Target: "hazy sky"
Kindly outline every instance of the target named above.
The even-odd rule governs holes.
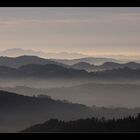
[[[95,7],[91,8],[59,8],[61,7],[55,8],[48,7],[44,8],[4,8],[0,7],[0,50],[12,48],[22,48],[27,49],[42,50],[48,52],[59,52],[63,51],[72,52],[79,52],[87,54],[140,54],[140,8],[99,8]]]

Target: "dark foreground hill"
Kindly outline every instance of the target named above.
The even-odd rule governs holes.
[[[94,116],[94,111],[90,108],[80,104],[73,104],[71,103],[58,100],[54,100],[47,96],[43,97],[32,97],[20,95],[8,92],[2,91],[0,91],[0,132],[7,131],[11,132],[20,130],[25,128],[36,123],[38,123],[46,120],[47,119],[54,118],[58,118],[64,120],[74,120],[80,118],[84,118]]]
[[[92,107],[88,107],[84,105],[81,104],[71,103],[67,101],[54,100],[52,99],[48,96],[44,96],[32,97],[20,95],[14,93],[2,91],[0,91],[0,132],[16,132],[24,129],[35,124],[41,123],[52,118],[55,118],[66,121],[75,120],[83,118],[96,117],[100,118],[103,116],[109,118],[110,114],[111,114],[116,117],[117,116],[126,116],[131,115],[136,116],[139,112],[140,109],[128,109],[122,108],[113,110],[113,109],[100,108]]]
[[[104,118],[100,119],[96,118],[86,119],[78,119],[80,120],[66,122],[55,119],[52,119],[48,121],[43,124],[38,124],[26,129],[20,132],[34,133],[39,132],[75,132],[140,132],[140,114],[136,117],[130,117],[130,116],[125,118],[119,119],[105,120]]]

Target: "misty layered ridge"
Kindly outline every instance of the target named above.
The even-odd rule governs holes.
[[[70,101],[79,103],[91,106],[95,104],[99,106],[114,106],[135,107],[139,107],[139,96],[140,74],[140,64],[135,62],[130,62],[121,64],[112,62],[106,62],[101,65],[93,65],[85,62],[81,62],[77,64],[71,65],[67,65],[60,63],[54,62],[48,59],[45,59],[34,56],[21,56],[14,58],[2,57],[0,60],[3,62],[0,68],[0,80],[1,88],[10,92],[11,91],[15,92],[18,94],[28,95],[30,96],[42,94],[48,95],[55,99],[65,99]],[[83,70],[78,67],[85,67],[85,69],[94,67],[95,71],[91,72],[87,70]],[[19,64],[14,67],[9,66],[15,64]],[[13,87],[19,86],[17,89]],[[133,98],[135,100],[130,100]],[[3,59],[6,61],[2,61]],[[13,88],[9,88],[12,86]]]
[[[104,57],[98,56],[94,57],[94,55],[88,55],[80,53],[74,52],[68,52],[64,51],[60,52],[52,52],[36,51],[32,49],[31,49],[13,48],[12,49],[8,49],[1,51],[0,52],[0,56],[11,57],[17,57],[27,55],[32,56],[36,56],[48,59],[52,59],[59,62],[59,61],[63,63],[72,65],[76,63],[83,62],[87,62],[91,64],[101,65],[102,64],[105,62],[109,61],[112,62],[119,62],[117,63],[123,62],[127,62],[131,60],[135,61],[140,62],[140,57],[139,55],[135,56],[117,55],[105,55]]]
[[[139,107],[140,105],[139,99],[140,97],[139,90],[140,92],[140,85],[133,84],[129,84],[105,83],[88,83],[84,84],[76,85],[75,86],[51,88],[42,88],[21,86],[11,87],[0,87],[1,90],[9,91],[14,92],[18,94],[29,96],[47,95],[52,97],[54,99],[59,100],[57,99],[72,101],[70,102],[83,104],[89,106],[90,106],[94,105],[108,107],[112,106],[117,107],[126,107],[130,108]]]
[[[121,63],[110,62],[106,62],[101,65],[95,65],[84,62],[79,62],[81,63],[77,63],[71,66],[71,67],[75,69],[79,69],[89,71],[98,71],[109,70],[113,69],[126,68],[126,67],[134,69],[139,69],[140,68],[140,64],[135,62],[131,62],[120,64]]]
[[[78,78],[95,79],[105,80],[108,79],[112,80],[113,79],[127,79],[129,80],[130,78],[135,79],[140,79],[140,70],[139,65],[136,66],[138,66],[137,70],[135,66],[131,68],[127,67],[119,68],[109,69],[104,71],[88,72],[84,70],[78,70],[73,68],[61,66],[57,64],[48,64],[44,65],[38,64],[27,64],[29,65],[25,65],[18,68],[13,68],[5,66],[0,66],[0,72],[1,78],[21,78],[26,77],[31,78],[29,77],[38,78],[74,78]]]
[[[3,56],[16,57],[26,55],[32,55],[41,57],[46,58],[52,58],[61,59],[66,58],[64,59],[69,58],[69,59],[78,58],[86,57],[89,55],[85,55],[80,53],[74,53],[62,52],[56,53],[50,52],[36,51],[29,49],[31,50],[27,49],[17,48],[12,48],[14,49],[9,49],[1,51],[0,50],[0,55]]]
[[[78,59],[48,59],[40,57],[33,55],[20,55],[22,56],[15,57],[1,56],[0,59],[0,65],[4,66],[8,66],[12,67],[17,68],[23,65],[32,64],[56,64],[61,65],[67,67],[75,64],[76,65],[78,63],[82,63],[82,65],[84,61],[84,63],[95,64],[102,64],[106,62],[119,62],[121,61],[109,58],[98,58],[90,57],[92,58],[87,57]]]
[[[99,57],[82,57],[84,58],[74,59],[51,59],[54,61],[65,64],[72,65],[76,64],[77,63],[82,63],[80,62],[84,63],[83,62],[87,63],[92,64],[100,65],[106,62],[116,62],[121,63],[125,61],[117,59],[109,58],[103,57],[105,58]]]
[[[25,56],[13,57],[5,57],[1,56],[0,59],[0,66],[5,66],[15,68],[17,68],[24,65],[33,64],[43,64],[41,65],[50,64],[56,64],[60,65],[65,66],[64,64],[58,63],[48,59],[41,58],[37,56],[33,56],[23,55]]]
[[[58,65],[52,64],[43,65],[37,64],[30,64],[28,65],[22,66],[16,69],[17,68],[12,68],[4,66],[0,66],[0,70],[1,70],[0,72],[1,78],[21,78],[26,77],[30,78],[28,77],[41,78],[69,78],[73,77],[73,78],[77,77],[81,78],[79,77],[83,77],[87,78],[90,77],[90,74],[87,72],[83,70],[77,70],[70,68],[66,68]]]
[[[13,67],[19,67],[23,65],[32,64],[56,64],[65,66],[69,66],[73,67],[77,65],[82,66],[83,64],[83,68],[85,66],[92,66],[96,68],[96,67],[100,69],[116,68],[125,67],[130,67],[137,68],[139,67],[139,63],[133,62],[121,63],[124,61],[117,60],[110,58],[102,58],[88,57],[77,59],[49,59],[43,58],[33,55],[20,55],[22,56],[15,57],[1,56],[0,59],[0,65],[8,66]],[[96,65],[98,64],[96,63],[102,63],[100,64]]]
[[[45,65],[48,64],[54,64],[65,67],[66,68],[72,68],[81,70],[92,71],[101,71],[111,69],[125,68],[126,67],[134,69],[138,69],[140,68],[140,64],[135,62],[119,63],[114,62],[119,60],[117,60],[109,58],[86,58],[76,59],[66,60],[62,60],[56,59],[58,60],[53,59],[49,59],[41,58],[37,56],[31,56],[23,55],[25,56],[13,57],[0,57],[0,66],[5,66],[14,68],[18,68],[24,65],[35,64]],[[99,65],[94,65],[99,62],[97,61],[103,61],[98,63],[103,63]],[[68,63],[71,62],[73,63]]]

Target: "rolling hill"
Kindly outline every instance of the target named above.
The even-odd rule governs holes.
[[[130,108],[135,107],[140,107],[140,101],[139,103],[140,95],[139,93],[140,89],[140,85],[130,84],[124,84],[102,83],[88,83],[86,84],[82,84],[68,87],[52,88],[47,89],[43,88],[34,88],[22,86],[12,87],[0,87],[1,90],[11,91],[17,93],[28,96],[46,95],[50,96],[54,99],[59,100],[57,99],[64,100],[68,100],[76,103],[80,103],[86,105],[91,106],[93,105],[109,107],[107,106],[123,107],[121,106]]]
[[[12,57],[5,57],[1,56],[0,59],[0,66],[6,66],[8,67],[17,68],[24,65],[33,64],[43,64],[41,65],[50,64],[55,64],[63,66],[67,66],[66,65],[52,61],[52,60],[42,58],[35,56],[29,56],[25,55],[27,56]]]
[[[38,51],[26,49],[18,48],[11,48],[13,49],[8,49],[1,51],[0,52],[0,56],[4,56],[15,57],[26,55],[36,56],[41,57],[48,59],[52,58],[59,59],[64,59],[68,58],[70,59],[77,58],[86,57],[86,55],[79,53],[62,52],[54,53],[56,52],[50,52]]]
[[[51,98],[48,96],[34,96],[30,97],[17,94],[11,92],[3,91],[0,90],[0,132],[17,132],[35,124],[41,123],[52,118],[55,118],[66,121],[81,119],[82,118],[97,117],[101,118],[103,116],[106,118],[110,118],[114,117],[118,118],[130,115],[135,116],[140,112],[139,108],[130,109],[124,108],[116,108],[112,109],[93,107],[88,107],[84,105],[75,103],[71,103],[67,101],[55,100]]]
[[[5,66],[0,66],[0,77],[3,78],[39,78],[44,79],[49,78],[49,79],[53,78],[59,79],[57,78],[68,79],[80,79],[99,80],[119,80],[123,79],[128,80],[139,80],[140,78],[140,69],[133,69],[126,67],[122,68],[112,69],[101,71],[92,72],[88,72],[84,70],[79,70],[62,66],[55,64],[47,64],[43,65],[39,64],[27,64],[29,65],[24,65],[18,68],[13,68]]]
[[[140,64],[135,62],[130,62],[121,64],[119,63],[110,62],[106,62],[101,65],[93,65],[92,63],[92,65],[88,63],[82,62],[78,63],[77,63],[71,66],[71,68],[82,70],[91,71],[98,71],[109,70],[123,68],[127,67],[133,69],[140,69]]]
[[[73,65],[77,63],[83,62],[96,65],[101,65],[106,62],[111,62],[120,63],[123,61],[111,58],[102,58],[98,57],[100,58],[92,57],[83,57],[85,58],[73,59],[50,59],[53,61],[61,63],[68,65]]]
[[[10,132],[14,132],[29,126],[38,122],[38,123],[46,120],[47,119],[56,117],[63,120],[74,120],[80,118],[84,118],[90,116],[94,116],[94,113],[92,109],[83,105],[79,104],[73,104],[68,102],[64,102],[59,100],[54,100],[47,96],[43,97],[33,97],[25,96],[9,92],[4,91],[0,91],[0,130],[4,129]]]
[[[87,72],[83,70],[78,70],[70,68],[66,68],[62,66],[54,64],[48,64],[44,65],[38,64],[28,64],[30,65],[25,65],[18,68],[13,68],[4,66],[0,66],[0,71],[1,69],[0,74],[1,78],[27,78],[25,77],[32,78],[30,77],[35,78],[73,78],[80,77],[78,78],[82,77],[89,78],[90,76],[91,75]]]

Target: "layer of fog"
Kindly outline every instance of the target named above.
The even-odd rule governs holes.
[[[43,80],[33,79],[19,79],[21,80],[1,81],[0,79],[0,89],[12,92],[15,92],[19,94],[31,96],[43,95],[47,95],[54,99],[67,100],[71,102],[76,103],[84,104],[88,106],[97,105],[95,106],[115,107],[126,107],[131,108],[136,107],[140,107],[140,101],[139,103],[140,95],[140,82],[138,81],[116,81],[91,81],[83,79],[84,80],[78,79],[66,79]]]
[[[60,78],[47,79],[33,78],[1,78],[0,76],[0,87],[10,87],[21,86],[25,86],[33,88],[46,88],[44,89],[53,88],[59,88],[75,86],[83,84],[93,83],[97,84],[133,84],[140,85],[140,79],[122,79],[98,79],[80,78],[82,79],[78,78]]]

